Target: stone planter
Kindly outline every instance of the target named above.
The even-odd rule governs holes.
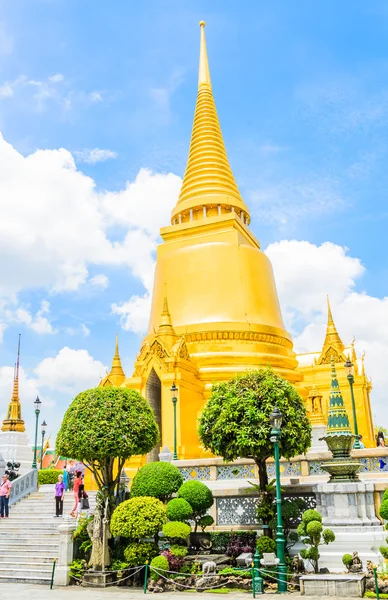
[[[346,574],[314,574],[304,575],[300,578],[301,594],[309,596],[318,596],[355,597],[363,597],[365,589],[366,579],[365,574],[354,574],[348,573]]]

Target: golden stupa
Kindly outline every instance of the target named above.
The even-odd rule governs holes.
[[[126,380],[119,359],[117,343],[111,372],[102,380],[100,385],[122,385],[138,390],[151,404],[161,431],[161,444],[147,457],[155,461],[162,447],[173,448],[173,407],[170,390],[174,381],[180,391],[177,406],[178,455],[182,460],[209,456],[201,447],[197,433],[197,419],[210,393],[213,382],[225,380],[248,369],[269,366],[295,385],[308,404],[322,407],[315,414],[315,423],[324,422],[325,410],[322,401],[311,403],[311,390],[317,389],[317,398],[329,393],[331,377],[304,385],[303,379],[306,369],[300,368],[291,337],[284,328],[271,263],[260,248],[260,244],[249,228],[250,218],[249,211],[240,194],[228,160],[213,96],[205,39],[205,22],[200,22],[200,53],[198,91],[188,161],[178,202],[172,212],[171,225],[161,228],[162,243],[158,247],[152,303],[148,332],[142,343],[132,376]],[[327,338],[331,344],[333,336],[330,329]],[[343,360],[343,347],[338,356]]]
[[[3,421],[1,429],[4,432],[25,432],[25,425],[22,416],[21,405],[19,395],[19,377],[20,355],[20,333],[19,335],[18,346],[17,361],[15,365],[14,375],[13,390],[11,400],[8,406],[6,417]]]

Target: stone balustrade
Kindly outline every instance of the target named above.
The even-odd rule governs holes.
[[[12,486],[11,491],[9,504],[12,505],[18,501],[32,492],[37,490],[38,484],[38,469],[32,469],[24,474],[20,476],[12,482]]]

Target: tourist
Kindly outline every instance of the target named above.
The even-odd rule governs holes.
[[[12,484],[9,480],[8,474],[2,474],[2,481],[0,487],[0,518],[9,518],[9,499],[11,491]]]
[[[55,517],[62,517],[63,515],[63,502],[64,498],[65,486],[63,482],[63,477],[64,476],[60,475],[58,477],[58,481],[55,486],[55,494],[56,512]]]
[[[82,484],[83,486],[82,472],[77,470],[76,475],[76,476],[74,480],[73,491],[74,499],[75,503],[73,508],[70,513],[71,517],[77,518],[78,514],[79,494],[79,488]]]
[[[67,467],[66,465],[63,471],[63,482],[65,491],[69,490],[68,489],[68,476]]]
[[[365,447],[365,446],[362,440],[363,440],[363,436],[361,435],[359,435],[359,447],[360,449],[364,449]]]
[[[377,437],[377,447],[380,448],[385,448],[386,446],[383,432],[379,431]],[[379,462],[380,466],[380,470],[385,470],[386,466],[386,463],[384,459],[380,457]]]

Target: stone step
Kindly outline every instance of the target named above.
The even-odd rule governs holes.
[[[6,555],[6,553],[10,552],[14,553],[31,551],[32,552],[38,550],[42,552],[47,552],[51,554],[52,552],[57,553],[58,551],[58,542],[54,543],[49,543],[45,541],[40,543],[31,543],[31,538],[23,540],[9,540],[5,543],[1,542],[0,545],[0,554]]]
[[[8,553],[5,555],[0,555],[0,569],[3,563],[18,564],[47,563],[52,564],[54,558],[58,558],[58,552],[56,553],[53,551],[49,553],[48,552],[32,551],[25,552],[18,554],[13,553]]]
[[[9,583],[37,584],[46,585],[50,583],[51,579],[51,573],[49,577],[45,576],[47,575],[41,576],[38,574],[35,576],[24,577],[16,576],[3,576],[0,572],[0,582]]]
[[[15,573],[20,573],[20,571],[38,571],[39,573],[46,572],[50,572],[53,564],[53,559],[49,562],[26,562],[21,564],[17,564],[10,562],[0,564],[0,573],[4,574],[8,574],[7,571],[10,571],[12,576],[14,570]]]
[[[11,566],[7,568],[0,567],[0,577],[14,577],[20,579],[36,578],[43,579],[51,579],[52,568],[48,568],[48,565],[43,565],[44,567],[43,569],[42,566],[38,569],[30,568],[26,568],[21,564],[19,569]]]

